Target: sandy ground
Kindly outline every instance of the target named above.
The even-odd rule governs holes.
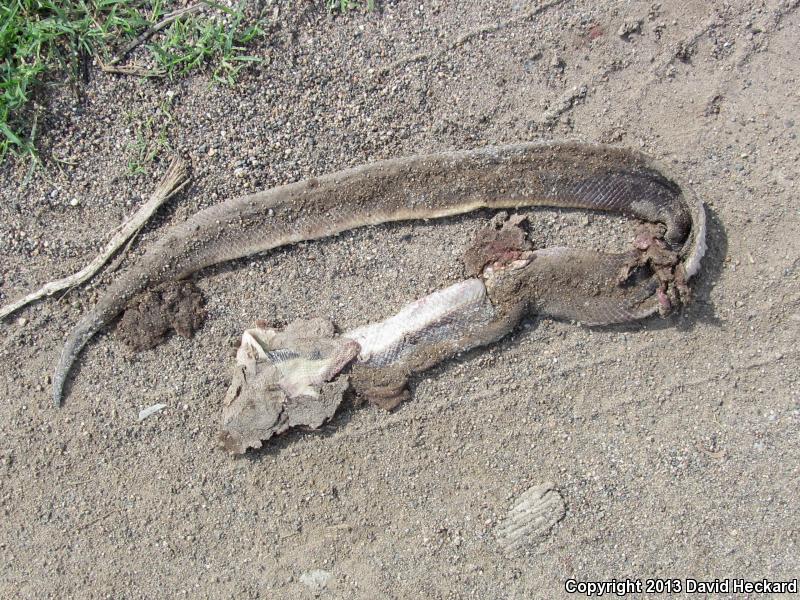
[[[139,236],[120,268],[126,268],[168,225],[229,196],[382,158],[521,140],[577,138],[643,149],[684,175],[709,208],[711,247],[696,285],[696,301],[682,314],[629,327],[590,329],[536,317],[489,350],[469,354],[414,379],[412,399],[390,414],[373,407],[346,407],[318,433],[294,432],[243,458],[233,459],[215,447],[215,433],[232,363],[229,343],[257,318],[332,317],[343,329],[386,316],[406,302],[461,278],[457,255],[489,215],[366,229],[209,269],[197,279],[208,300],[210,319],[193,340],[173,337],[156,349],[132,357],[109,331],[97,337],[84,352],[60,411],[49,405],[49,377],[65,334],[114,276],[110,271],[64,298],[39,302],[3,322],[0,388],[0,597],[155,598],[159,597],[330,598],[547,598],[564,596],[564,580],[675,578],[791,579],[800,576],[800,400],[798,342],[800,323],[800,172],[800,14],[797,0],[630,2],[558,2],[534,15],[530,3],[382,3],[370,14],[331,19],[318,4],[266,9],[275,22],[255,53],[268,60],[249,71],[235,88],[213,87],[205,74],[178,81],[141,81],[93,72],[81,100],[56,91],[42,125],[45,166],[22,188],[25,165],[3,166],[0,193],[0,290],[3,302],[85,264],[150,191],[166,165],[159,158],[144,175],[127,175],[139,125],[150,116],[163,123],[159,107],[171,96],[169,144],[193,163],[193,185],[172,200]],[[497,547],[495,528],[524,489],[552,480],[565,500],[567,513],[544,539],[533,540],[515,557]],[[533,211],[537,243],[602,248],[629,235],[632,224],[577,213]],[[168,407],[140,423],[138,410],[161,401]],[[328,573],[324,590],[308,582],[314,569]]]

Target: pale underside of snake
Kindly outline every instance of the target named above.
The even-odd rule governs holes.
[[[532,142],[385,160],[231,199],[206,209],[170,229],[136,264],[111,284],[94,308],[82,317],[67,338],[53,377],[53,401],[59,406],[67,374],[82,349],[98,330],[118,316],[135,296],[161,283],[182,279],[207,266],[306,240],[319,239],[358,227],[412,219],[435,219],[483,209],[512,209],[533,206],[587,209],[617,213],[662,225],[658,233],[638,242],[630,253],[614,254],[559,248],[519,252],[501,265],[489,265],[472,279],[442,291],[453,305],[438,308],[435,317],[416,328],[414,324],[399,324],[403,333],[389,341],[380,327],[358,329],[350,337],[360,342],[363,363],[379,367],[376,386],[380,387],[385,369],[407,373],[426,368],[459,350],[493,342],[512,330],[526,314],[542,314],[592,325],[624,322],[645,318],[686,298],[686,282],[698,272],[705,249],[706,222],[703,205],[684,183],[646,155],[626,149],[576,142],[546,143]],[[395,316],[401,320],[414,317],[419,311],[415,309]],[[442,315],[457,314],[458,319],[444,319],[449,325],[442,327]],[[477,298],[473,312],[462,308]]]

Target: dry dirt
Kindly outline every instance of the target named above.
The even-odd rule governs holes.
[[[383,158],[423,152],[538,139],[576,138],[643,149],[681,172],[708,206],[710,250],[695,286],[696,301],[682,314],[633,326],[592,329],[536,318],[493,348],[467,354],[415,379],[410,400],[390,414],[374,407],[347,407],[317,433],[291,432],[244,458],[233,459],[215,446],[217,425],[232,366],[230,343],[258,318],[283,322],[319,314],[346,329],[390,314],[405,303],[462,277],[456,258],[489,215],[369,228],[208,269],[198,279],[210,318],[192,340],[174,335],[154,350],[132,356],[110,330],[92,340],[70,380],[63,409],[50,404],[49,377],[67,331],[115,275],[108,270],[87,286],[35,304],[2,322],[0,392],[0,597],[68,598],[307,598],[549,598],[563,596],[565,579],[698,578],[790,579],[800,575],[800,359],[800,204],[800,13],[797,0],[673,1],[563,0],[532,15],[530,2],[378,2],[375,12],[331,19],[319,4],[264,5],[274,23],[254,53],[268,60],[248,71],[234,88],[214,87],[205,73],[177,81],[146,81],[92,72],[79,100],[68,91],[54,91],[40,126],[45,165],[24,184],[26,164],[4,165],[0,193],[0,302],[83,267],[151,191],[168,160],[165,152],[142,175],[127,175],[139,124],[170,104],[169,144],[193,163],[193,181],[141,232],[120,268],[129,266],[170,224],[227,197]],[[495,529],[524,490],[551,480],[566,503],[566,514],[544,539],[509,557],[495,540]],[[635,224],[572,212],[531,211],[535,243],[600,248],[627,241]],[[168,407],[139,423],[138,410],[161,401]]]

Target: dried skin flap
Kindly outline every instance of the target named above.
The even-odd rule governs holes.
[[[233,379],[224,400],[220,438],[225,449],[234,454],[244,453],[248,447],[259,448],[264,441],[293,427],[300,426],[317,428],[334,415],[349,384],[347,376],[331,381],[359,352],[359,345],[352,340],[340,338],[334,340],[332,324],[324,319],[296,320],[283,331],[265,327],[257,327],[245,331],[237,353]]]

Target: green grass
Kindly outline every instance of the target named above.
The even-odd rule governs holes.
[[[94,57],[107,64],[117,51],[162,19],[174,8],[159,0],[0,0],[0,163],[10,154],[36,156],[35,138],[37,123],[36,96],[44,86],[68,83],[79,89],[82,71]],[[259,59],[246,54],[245,45],[263,34],[258,23],[246,18],[241,5],[233,10],[208,1],[204,10],[174,21],[156,34],[144,46],[152,69],[145,70],[140,64],[133,67],[154,76],[177,77],[208,64],[216,82],[232,85],[243,66]],[[129,59],[120,63],[129,65]]]
[[[172,103],[174,96],[168,96],[160,105],[155,114],[150,113],[144,117],[141,110],[130,111],[124,115],[133,132],[135,140],[126,146],[128,175],[147,173],[150,165],[162,152],[172,150],[168,138],[168,130],[174,119],[171,113]]]
[[[228,24],[211,19],[193,18],[175,21],[166,29],[163,37],[158,44],[152,44],[147,47],[155,58],[158,68],[171,76],[183,75],[207,63],[213,64],[213,77],[217,82],[232,85],[240,71],[247,63],[258,62],[259,58],[245,54],[245,46],[264,33],[257,22],[246,25],[241,3],[238,10],[232,11],[215,3],[214,6],[228,15]]]
[[[374,0],[367,0],[363,2],[359,0],[326,0],[326,4],[329,12],[333,12],[338,11],[342,13],[345,13],[351,10],[362,7],[366,4],[366,9],[371,12],[374,8]]]

